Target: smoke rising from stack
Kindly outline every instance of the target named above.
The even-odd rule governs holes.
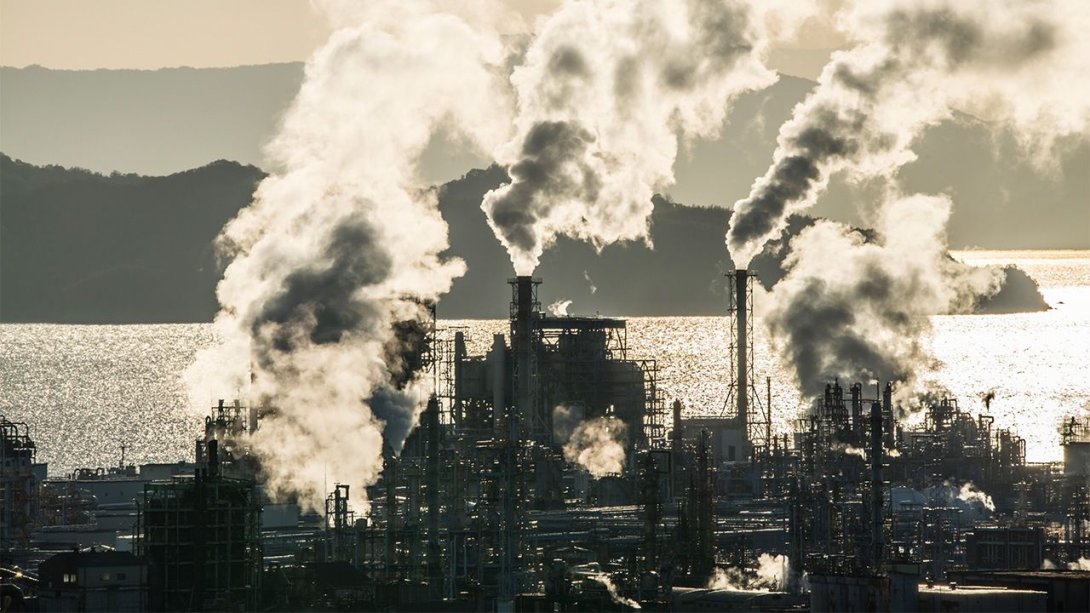
[[[550,304],[547,309],[550,314],[555,317],[568,316],[568,310],[573,301],[569,299],[560,299]]]
[[[713,574],[705,584],[705,589],[720,589],[740,591],[781,591],[786,589],[790,566],[789,558],[785,555],[771,555],[763,552],[757,559],[757,568],[753,570],[730,567],[716,567]]]
[[[970,481],[961,486],[958,493],[958,499],[968,503],[975,503],[980,505],[991,512],[995,512],[995,506],[991,496],[977,489]]]
[[[625,444],[627,433],[627,425],[622,420],[607,416],[583,421],[575,427],[563,448],[565,459],[581,466],[596,478],[619,473],[623,470],[626,455]]]
[[[821,221],[791,241],[786,276],[771,292],[771,312],[766,320],[783,361],[791,367],[804,394],[815,396],[828,378],[900,380],[899,394],[913,394],[915,376],[933,366],[921,339],[930,330],[929,315],[964,312],[977,299],[995,294],[1003,280],[999,269],[972,269],[945,258],[945,230],[952,203],[944,197],[898,195],[896,171],[915,157],[910,147],[926,128],[951,116],[953,106],[984,116],[1017,133],[1029,150],[1043,156],[1061,145],[1066,134],[1080,138],[1090,121],[1090,95],[1080,95],[1064,83],[1084,83],[1078,76],[1090,68],[1090,50],[1081,32],[1090,21],[1090,7],[1074,2],[952,2],[948,0],[862,2],[844,14],[840,24],[859,43],[849,51],[835,53],[821,76],[817,87],[781,128],[771,168],[753,184],[749,196],[735,204],[726,241],[735,265],[744,266],[783,230],[789,215],[813,205],[835,172],[848,171],[854,176],[885,178],[888,193],[876,202],[878,239],[870,241],[844,225]]]
[[[201,355],[186,377],[196,399],[207,389],[227,393],[246,389],[252,367],[251,401],[269,408],[251,444],[275,493],[297,495],[303,504],[320,509],[326,483],[349,483],[357,493],[376,480],[382,468],[382,445],[399,450],[428,395],[412,371],[413,336],[399,333],[429,319],[427,304],[448,290],[465,269],[463,262],[439,256],[447,247],[447,227],[439,215],[434,192],[423,189],[416,176],[417,159],[438,127],[445,126],[486,152],[505,140],[509,123],[503,64],[507,55],[495,26],[502,7],[477,6],[478,12],[462,17],[424,3],[379,2],[363,4],[330,2],[324,6],[336,27],[328,42],[307,62],[304,82],[267,152],[276,169],[259,185],[253,202],[223,229],[218,244],[230,262],[216,291],[221,307],[215,326],[222,345]]]
[[[783,230],[789,215],[812,206],[834,173],[846,170],[858,176],[893,177],[898,169],[915,158],[910,146],[927,127],[950,117],[955,107],[1012,128],[1038,160],[1043,158],[1065,135],[1083,136],[1090,122],[1090,93],[1083,77],[1090,68],[1090,46],[1084,34],[1090,23],[1090,6],[1080,0],[1014,1],[891,0],[876,2],[867,0],[845,14],[840,24],[860,43],[849,51],[835,53],[823,72],[816,90],[794,110],[792,118],[781,127],[771,168],[753,184],[749,196],[735,204],[726,240],[735,266],[743,267]]]
[[[641,605],[635,600],[621,596],[617,587],[608,574],[604,573],[597,573],[590,576],[590,578],[599,583],[606,588],[612,602],[615,604],[629,607],[633,609],[641,609]]]
[[[893,197],[882,208],[875,240],[868,243],[860,232],[834,222],[820,221],[805,230],[791,242],[791,253],[785,261],[786,276],[771,290],[765,321],[770,330],[774,347],[783,363],[789,366],[805,396],[819,396],[826,381],[836,378],[850,380],[904,381],[910,390],[918,370],[930,364],[922,339],[930,327],[929,314],[968,312],[977,296],[993,294],[1002,283],[1001,269],[971,268],[946,257],[945,229],[952,205],[948,197],[918,196]]]
[[[599,249],[616,241],[648,239],[648,228],[654,191],[674,183],[673,168],[681,137],[712,135],[721,125],[731,102],[738,94],[768,86],[777,79],[761,62],[770,22],[788,29],[800,16],[763,4],[756,9],[739,0],[648,0],[632,2],[604,1],[569,1],[543,23],[511,80],[519,98],[515,137],[497,152],[497,161],[506,166],[512,182],[486,194],[482,206],[491,227],[508,251],[517,275],[531,275],[543,253],[560,234],[586,240]]]

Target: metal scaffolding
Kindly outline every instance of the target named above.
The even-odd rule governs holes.
[[[260,507],[251,481],[222,477],[212,470],[199,469],[195,477],[174,477],[169,481],[146,483],[142,499],[138,501],[138,517],[135,531],[137,553],[148,558],[152,603],[161,610],[255,610],[261,577],[262,553],[260,538]]]
[[[724,402],[723,414],[733,416],[745,431],[747,444],[756,450],[767,449],[771,444],[771,408],[767,402],[763,402],[754,384],[753,368],[753,341],[754,337],[753,286],[755,279],[747,270],[739,269],[727,275],[728,283],[728,353],[730,360],[728,395]],[[746,451],[744,455],[749,456],[752,451]]]

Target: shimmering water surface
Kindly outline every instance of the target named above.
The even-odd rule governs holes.
[[[201,431],[201,412],[189,408],[180,375],[199,349],[215,342],[210,324],[107,326],[34,325],[0,325],[0,414],[29,424],[41,461],[49,461],[51,475],[64,474],[79,466],[97,467],[118,463],[124,441],[127,459],[134,462],[171,462],[191,457],[194,437]],[[998,427],[1014,427],[1026,440],[1031,462],[1059,459],[1057,426],[1063,415],[1090,409],[1090,257],[1089,251],[1031,252],[958,252],[956,257],[973,264],[1017,263],[1039,282],[1052,311],[1031,314],[935,316],[929,343],[938,364],[930,378],[948,388],[966,410],[983,411],[981,395],[992,390],[997,396],[991,407]],[[629,318],[627,336],[630,357],[654,358],[658,361],[660,386],[668,399],[681,398],[693,413],[712,414],[722,411],[728,380],[726,320],[718,317]],[[771,376],[774,429],[785,432],[802,405],[787,373],[777,367],[762,329],[756,325],[754,369],[760,383]],[[493,332],[506,332],[506,320],[463,320],[443,323],[466,327],[472,354],[486,351]],[[547,299],[548,284],[542,286],[542,300]]]

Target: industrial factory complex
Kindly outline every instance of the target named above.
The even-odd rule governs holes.
[[[541,280],[523,276],[511,280],[510,333],[495,335],[487,353],[474,355],[465,329],[436,327],[434,321],[418,343],[412,365],[432,379],[434,392],[400,452],[385,448],[382,475],[365,492],[331,481],[324,508],[312,509],[266,491],[259,461],[246,444],[270,408],[242,399],[226,399],[210,409],[190,463],[82,469],[65,476],[47,475],[27,425],[0,420],[0,578],[4,611],[592,611],[609,610],[728,611],[1090,611],[1090,418],[1073,415],[1055,426],[1061,431],[1063,462],[1030,464],[1022,437],[948,398],[932,397],[909,426],[896,402],[897,381],[823,381],[826,390],[807,407],[773,407],[765,378],[753,374],[752,276],[740,269],[729,276],[730,395],[724,407],[688,407],[661,392],[656,361],[629,354],[624,319],[546,314],[537,296]],[[773,414],[797,414],[790,432],[773,431]]]

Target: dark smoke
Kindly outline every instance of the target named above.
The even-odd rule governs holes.
[[[345,219],[335,228],[323,252],[314,265],[294,271],[285,277],[279,293],[269,298],[252,324],[253,338],[267,339],[268,343],[255,343],[254,354],[263,367],[272,364],[267,352],[291,353],[302,334],[313,344],[338,343],[345,332],[357,329],[366,322],[374,323],[379,314],[375,304],[359,299],[361,288],[375,285],[386,279],[391,267],[389,254],[377,249],[374,230],[359,216]]]
[[[827,183],[830,174],[846,168],[871,174],[890,175],[913,157],[909,148],[923,129],[950,114],[946,101],[983,75],[1001,82],[1008,72],[1027,71],[1056,47],[1055,25],[1043,19],[1056,16],[1033,17],[1025,20],[991,20],[987,14],[974,14],[962,8],[938,5],[899,7],[895,4],[887,13],[862,21],[872,29],[861,28],[860,36],[869,41],[850,51],[836,54],[822,74],[818,87],[780,130],[774,162],[765,175],[755,182],[748,197],[735,204],[727,239],[734,263],[742,268],[783,230],[788,216],[812,205]]]
[[[1001,269],[973,269],[947,257],[943,232],[951,209],[949,199],[915,196],[893,199],[883,206],[882,218],[872,237],[831,221],[820,220],[800,232],[790,243],[791,253],[783,264],[787,274],[773,287],[765,320],[779,356],[794,374],[798,387],[808,396],[818,395],[827,381],[835,378],[852,381],[880,380],[905,382],[904,389],[910,391],[916,378],[933,367],[924,342],[931,315],[970,312],[978,296],[993,294],[1004,276]]]
[[[922,360],[923,352],[918,342],[913,342],[900,355],[890,356],[885,334],[868,335],[864,329],[862,334],[847,333],[859,329],[863,315],[858,305],[867,301],[877,301],[886,325],[882,332],[891,331],[914,341],[927,326],[924,320],[915,319],[903,309],[899,300],[890,300],[894,295],[893,279],[871,266],[870,276],[860,279],[858,284],[840,289],[833,289],[820,279],[808,279],[793,293],[792,300],[768,322],[772,334],[782,341],[781,354],[792,366],[803,393],[808,396],[818,396],[826,382],[835,379],[861,381],[876,379],[882,381],[904,381],[912,376],[912,368]]]
[[[591,133],[574,122],[547,121],[534,125],[528,133],[523,144],[520,160],[510,167],[509,173],[512,179],[511,187],[492,201],[491,217],[493,225],[501,233],[503,241],[524,251],[541,251],[546,246],[539,242],[544,238],[535,231],[535,227],[557,201],[591,202],[597,199],[602,182],[593,168],[582,161],[590,144],[595,140]]]
[[[616,241],[647,239],[653,193],[673,183],[673,165],[682,136],[709,136],[719,130],[732,99],[745,91],[770,85],[776,77],[761,64],[766,19],[753,16],[761,10],[739,0],[641,0],[633,2],[567,2],[543,23],[512,78],[518,95],[517,133],[496,159],[508,169],[512,182],[487,194],[481,204],[495,233],[508,250],[517,274],[531,274],[544,251],[561,235],[587,240],[599,249]]]
[[[489,152],[510,136],[510,102],[506,66],[508,50],[497,27],[506,21],[502,5],[475,3],[473,7],[374,0],[364,3],[324,2],[335,32],[307,63],[304,82],[267,149],[273,172],[259,185],[253,202],[225,227],[221,239],[233,256],[216,291],[221,307],[215,323],[220,344],[200,354],[186,376],[193,398],[239,394],[269,410],[248,443],[261,462],[270,495],[291,495],[309,508],[322,509],[328,485],[343,482],[359,493],[353,502],[367,506],[365,487],[376,482],[383,467],[383,447],[399,448],[427,399],[431,378],[420,376],[422,332],[430,322],[428,307],[466,270],[462,261],[444,255],[448,248],[447,227],[437,209],[436,194],[426,189],[418,171],[422,153],[442,129],[479,152]]]

